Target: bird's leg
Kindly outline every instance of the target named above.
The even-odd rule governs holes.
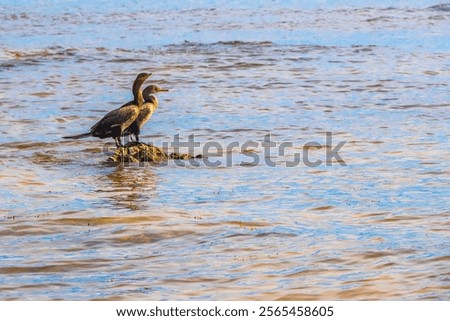
[[[114,137],[115,143],[116,143],[116,147],[118,148],[122,147],[121,141],[120,140],[120,136],[118,137]]]
[[[131,155],[130,150],[130,144],[126,143],[124,147],[126,147],[127,151],[127,154],[130,155]],[[132,135],[131,134],[127,136],[129,137],[131,142],[132,142],[132,138],[131,140]],[[124,142],[126,142],[125,137],[126,136],[123,136],[124,140]]]
[[[122,146],[121,139],[120,139],[122,134],[120,125],[116,124],[117,125],[112,125],[111,128],[112,137],[115,141],[117,148],[123,147]]]
[[[139,134],[135,134],[136,142],[140,144],[141,145],[145,145],[145,144],[139,141]]]

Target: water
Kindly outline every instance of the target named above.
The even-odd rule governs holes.
[[[188,300],[409,299],[450,300],[450,155],[449,38],[450,5],[431,1],[328,1],[313,2],[228,2],[153,3],[110,1],[95,5],[88,1],[2,2],[0,34],[0,199],[0,299],[119,299]],[[169,93],[159,95],[160,107],[140,137],[161,146],[178,133],[183,140],[193,133],[202,147],[208,144],[254,141],[260,145],[252,150],[261,160],[257,166],[249,166],[250,157],[236,148],[209,160],[223,163],[218,167],[188,165],[182,168],[172,161],[166,166],[109,166],[102,151],[105,141],[94,138],[76,141],[62,140],[61,136],[82,133],[108,111],[131,99],[130,86],[137,72],[153,71],[149,81],[172,89]],[[334,146],[342,140],[346,142],[340,153],[347,166],[335,161],[332,166],[284,166],[311,141],[326,145],[326,132],[332,132]],[[293,142],[283,156],[275,151],[269,160],[261,144],[269,132],[276,143]],[[311,150],[311,160],[324,160],[326,148]],[[267,166],[263,160],[276,162],[276,167]]]

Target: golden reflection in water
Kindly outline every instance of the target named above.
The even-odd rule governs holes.
[[[156,188],[157,177],[152,168],[146,165],[145,168],[137,166],[127,166],[119,165],[109,174],[101,178],[100,177],[101,187],[96,191],[105,199],[109,199],[113,208],[117,209],[142,210],[146,208],[146,201],[150,199],[155,194]]]

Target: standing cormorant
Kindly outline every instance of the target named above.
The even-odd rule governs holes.
[[[64,139],[78,139],[91,136],[103,139],[106,138],[111,137],[115,140],[117,148],[122,146],[120,138],[124,132],[134,121],[138,116],[143,105],[144,101],[141,89],[141,87],[144,82],[152,73],[140,73],[136,78],[133,84],[132,91],[134,96],[134,100],[129,102],[118,108],[107,113],[100,121],[93,125],[88,133],[72,136],[65,136]]]
[[[158,99],[154,94],[161,92],[168,92],[168,89],[162,88],[156,85],[151,85],[146,87],[143,91],[143,97],[145,102],[142,106],[138,117],[134,121],[126,130],[124,135],[134,135],[137,142],[139,142],[139,135],[142,128],[148,121],[151,117],[154,112],[158,107]]]

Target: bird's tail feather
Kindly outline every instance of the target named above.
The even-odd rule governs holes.
[[[89,131],[88,133],[78,134],[80,135],[69,136],[65,136],[61,138],[68,139],[79,139],[91,136],[92,135]]]

